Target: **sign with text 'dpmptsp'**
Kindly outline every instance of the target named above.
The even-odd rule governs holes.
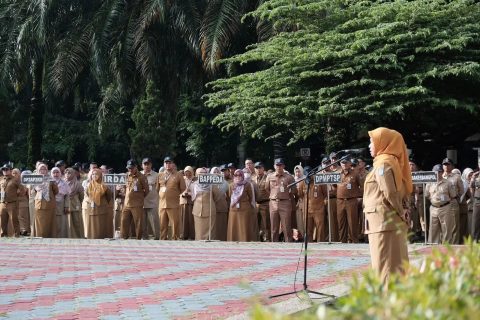
[[[125,185],[126,183],[126,174],[104,174],[103,177],[103,182],[108,185]]]
[[[222,184],[224,180],[224,179],[223,175],[211,174],[200,174],[202,175],[198,175],[198,183],[201,184],[208,184],[206,185],[215,184]]]
[[[433,183],[437,182],[437,176],[436,172],[432,171],[418,171],[416,172],[412,172],[412,183],[414,184]]]
[[[314,175],[314,183],[315,185],[326,184],[337,184],[341,182],[341,180],[340,173],[335,173],[331,172],[333,173],[322,173]]]

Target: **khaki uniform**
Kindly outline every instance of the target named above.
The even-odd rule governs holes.
[[[290,190],[286,187],[295,181],[292,176],[285,172],[281,174],[274,172],[267,177],[265,189],[269,194],[270,203],[269,204],[271,227],[272,241],[277,242],[279,241],[279,229],[281,224],[282,229],[286,242],[292,242],[292,237],[291,217],[292,211],[292,197],[297,195],[297,189],[294,185]]]
[[[454,222],[452,233],[453,238],[451,244],[460,244],[460,212],[459,201],[460,195],[462,195],[464,191],[464,187],[463,182],[460,175],[454,174],[452,173],[448,174],[445,172],[443,176],[453,184],[456,195],[451,199],[451,205],[450,209],[451,209],[455,219]]]
[[[327,222],[324,202],[327,196],[327,185],[311,185],[308,196],[308,209],[306,200],[307,188],[307,184],[303,181],[298,184],[298,197],[303,200],[304,205],[303,212],[307,212],[307,217],[308,221],[307,226],[308,241],[312,241],[316,238],[317,242],[327,241],[326,230],[327,232],[326,223]],[[314,229],[316,233],[314,238]]]
[[[212,186],[212,192],[210,192],[210,187],[205,191],[199,192],[196,196],[193,205],[192,215],[194,216],[195,230],[195,240],[205,240],[216,239],[217,232],[216,229],[216,220],[217,204],[220,200],[221,194],[219,190],[216,186]]]
[[[447,242],[451,243],[455,241],[453,232],[455,223],[455,213],[451,208],[453,199],[455,198],[456,194],[455,188],[452,183],[445,179],[443,179],[439,182],[426,185],[426,197],[430,199],[431,203],[430,210],[430,224],[428,240],[432,243],[440,243]]]
[[[29,191],[27,187],[23,185],[21,185],[20,192],[18,198],[18,207],[19,215],[18,213],[19,227],[21,232],[26,233],[30,233],[30,222],[29,203],[29,199],[28,197]]]
[[[20,233],[19,221],[18,216],[18,207],[17,202],[19,193],[23,190],[18,180],[13,177],[1,176],[0,179],[0,209],[1,231],[1,236],[3,237],[8,236],[8,231],[9,221],[12,221],[14,234],[17,238]]]
[[[258,197],[256,198],[258,214],[258,223],[261,235],[264,239],[261,240],[270,241],[271,237],[270,236],[271,230],[269,207],[269,194],[266,189],[267,179],[267,175],[265,172],[261,177],[256,175],[255,180],[256,184],[258,187]]]
[[[146,175],[143,170],[141,172],[147,179],[149,188],[149,192],[144,200],[144,220],[143,235],[143,239],[149,239],[149,228],[153,233],[155,240],[159,240],[160,236],[160,224],[158,208],[159,201],[159,197],[158,192],[154,191],[156,183],[158,177],[158,173],[153,170]]]
[[[136,237],[139,241],[142,237],[143,229],[143,213],[144,199],[149,191],[148,183],[146,178],[142,173],[138,172],[135,174],[127,173],[127,180],[124,207],[122,212],[121,227],[121,234],[124,239],[128,239],[130,235],[130,230],[132,219],[135,229]]]
[[[48,187],[49,189],[49,201],[45,200],[41,192],[34,189],[35,193],[35,236],[39,237],[50,238],[54,238],[57,236],[56,225],[56,204],[55,195],[59,192],[57,184],[53,182],[50,182]]]
[[[218,189],[220,196],[219,200],[216,203],[216,240],[227,241],[228,216],[229,210],[229,205],[230,199],[227,194],[230,187],[228,183],[224,181],[224,185],[215,185],[212,187]]]
[[[350,170],[340,172],[341,178],[341,182],[337,186],[337,218],[339,230],[339,240],[344,243],[349,242],[358,243],[358,198],[362,195],[360,177],[354,169],[348,169]]]
[[[192,194],[193,179],[189,180],[185,177],[184,177],[186,188],[184,192],[180,195],[179,199],[181,218],[180,217],[181,223],[180,238],[184,240],[191,240],[195,239],[195,226],[194,219],[192,214],[193,206],[193,202],[191,198]]]
[[[175,171],[170,172],[166,171],[159,173],[156,184],[156,189],[159,194],[160,225],[160,236],[161,240],[167,240],[168,226],[170,221],[172,225],[172,239],[177,240],[180,238],[181,223],[180,216],[180,207],[179,200],[180,194],[184,192],[186,188],[184,177],[179,172]]]
[[[364,198],[365,232],[369,237],[369,244],[372,262],[372,268],[378,271],[384,284],[388,280],[390,273],[397,272],[403,272],[403,268],[402,264],[408,261],[407,235],[408,227],[403,216],[402,194],[397,191],[392,168],[386,164],[376,167],[375,169],[367,175],[364,187]]]
[[[251,183],[246,182],[242,194],[238,202],[234,207],[230,207],[227,231],[227,241],[252,241],[252,227],[251,225],[254,220],[254,211],[252,205],[252,200],[254,196],[254,189]],[[229,191],[230,195],[233,193],[234,184],[232,184]]]
[[[84,238],[85,235],[84,224],[82,216],[82,203],[84,195],[84,189],[79,181],[76,181],[70,184],[71,192],[69,195],[70,201],[69,200],[68,231],[68,238]]]
[[[470,231],[473,239],[477,241],[480,241],[480,176],[476,177],[478,178],[472,179],[470,186],[471,187],[474,194],[473,195],[473,209],[472,216],[471,229]]]
[[[96,205],[92,200],[88,199],[88,206],[91,208],[88,212],[87,221],[87,229],[88,239],[99,239],[110,238],[112,232],[110,219],[111,215],[110,216],[109,212],[111,208],[109,205],[112,197],[112,193],[110,188],[106,188],[106,192],[100,199],[100,205]],[[86,194],[88,197],[92,196],[88,194],[88,190],[86,190]]]

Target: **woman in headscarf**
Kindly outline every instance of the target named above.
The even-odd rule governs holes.
[[[65,180],[70,188],[69,198],[68,219],[68,234],[69,238],[84,238],[85,234],[81,208],[81,204],[83,200],[84,190],[81,184],[77,179],[77,175],[76,171],[72,168],[67,168],[65,171]]]
[[[87,224],[87,234],[89,239],[102,239],[110,236],[112,232],[109,227],[112,224],[108,222],[109,216],[108,212],[109,208],[108,204],[111,199],[111,191],[103,182],[103,175],[101,169],[96,168],[91,171],[91,179],[85,191],[85,194],[88,198],[88,206],[92,209],[88,211]]]
[[[228,214],[229,208],[227,200],[227,196],[229,185],[227,181],[223,179],[223,183],[218,185],[214,185],[213,188],[218,190],[220,194],[220,198],[216,204],[216,240],[227,241]],[[210,172],[212,174],[223,175],[223,174],[218,167],[213,167]]]
[[[460,229],[459,227],[460,235],[460,243],[464,243],[463,242],[464,237],[468,237],[471,233],[471,219],[473,211],[473,206],[472,195],[471,191],[469,187],[473,174],[473,169],[469,168],[465,168],[461,176],[464,187],[464,193],[460,197],[459,201],[460,211]]]
[[[68,238],[68,218],[67,214],[68,212],[70,199],[69,198],[70,188],[66,182],[62,179],[62,175],[61,171],[58,167],[54,167],[51,171],[51,176],[53,180],[57,184],[59,191],[55,196],[56,202],[56,209],[57,231],[57,238]]]
[[[408,202],[408,198],[413,190],[411,175],[406,147],[402,135],[397,131],[381,127],[368,132],[370,139],[370,153],[374,158],[372,171],[367,175],[364,187],[365,232],[369,237],[369,242],[372,264],[372,268],[378,272],[384,284],[388,281],[390,274],[398,272],[404,272],[404,268],[408,261],[407,235],[409,223],[409,217],[404,214],[403,202]]]
[[[194,169],[190,166],[186,166],[183,171],[186,188],[184,192],[180,196],[181,218],[182,226],[180,232],[180,238],[186,240],[191,240],[195,239],[194,218],[192,214],[193,205],[192,196],[194,177]]]
[[[208,184],[200,184],[198,180],[193,183],[193,190],[192,194],[193,208],[192,213],[194,217],[195,227],[195,240],[207,240],[216,239],[216,204],[220,198],[220,193],[218,189]],[[207,168],[198,168],[196,171],[196,176],[208,173]]]
[[[255,200],[253,186],[245,177],[245,173],[241,170],[237,169],[234,173],[233,183],[230,187],[230,207],[227,231],[227,241],[251,241],[252,233],[252,223],[255,219],[253,208],[255,208]]]
[[[292,202],[293,206],[291,207],[295,208],[295,217],[291,217],[296,219],[296,228],[303,235],[305,234],[304,225],[305,227],[304,212],[303,214],[304,208],[304,203],[303,198],[298,198],[296,204]],[[294,168],[294,176],[295,182],[297,182],[305,177],[303,167],[300,165],[296,165]]]
[[[38,174],[44,175],[44,183],[37,185],[32,189],[35,201],[35,236],[47,238],[55,238],[57,234],[56,219],[56,202],[55,197],[59,191],[57,184],[48,177],[48,168],[46,164],[40,163],[37,168]]]

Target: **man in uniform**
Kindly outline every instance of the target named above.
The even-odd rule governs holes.
[[[328,225],[330,229],[329,231],[331,234],[331,239],[333,242],[337,242],[339,238],[339,234],[337,216],[337,205],[336,201],[337,195],[337,186],[334,184],[328,184],[327,187],[328,197],[325,201],[327,216]],[[322,159],[322,166],[324,167],[330,165],[331,161],[327,156]],[[328,167],[324,171],[323,169],[323,173],[332,173],[332,167],[336,169],[336,165]]]
[[[144,198],[149,193],[149,189],[147,180],[143,174],[139,172],[135,160],[128,160],[126,167],[128,171],[127,178],[124,207],[122,212],[121,225],[121,234],[124,239],[128,239],[130,235],[130,227],[133,220],[137,240],[142,239],[143,225],[143,212]]]
[[[183,175],[174,169],[174,163],[171,157],[168,156],[164,158],[164,171],[159,173],[156,184],[156,189],[159,194],[160,224],[160,236],[161,240],[167,240],[169,222],[171,222],[172,228],[172,239],[177,241],[180,237],[181,221],[180,217],[181,215],[179,199],[181,193],[185,192],[186,186]]]
[[[260,241],[270,241],[270,225],[269,202],[269,194],[266,189],[267,179],[267,175],[264,166],[262,162],[255,162],[255,168],[256,176],[251,180],[254,180],[258,188],[258,197],[256,198],[258,213],[258,218],[260,233]]]
[[[160,227],[158,207],[159,201],[159,196],[157,192],[153,191],[158,177],[158,173],[152,170],[152,160],[149,158],[144,158],[142,161],[142,166],[143,170],[141,172],[147,179],[149,188],[149,192],[144,201],[144,220],[145,222],[143,230],[143,239],[148,239],[149,233],[149,227],[153,232],[155,240],[159,240],[160,236]]]
[[[236,170],[236,167],[234,163],[228,163],[227,167],[230,172],[230,176],[233,177]]]
[[[337,186],[337,218],[339,229],[339,240],[344,243],[349,242],[358,243],[358,237],[359,233],[358,226],[358,202],[357,198],[359,198],[363,192],[363,190],[358,172],[351,167],[351,160],[347,158],[341,161],[341,166],[342,170],[340,174],[340,182]]]
[[[225,181],[230,185],[233,183],[233,180],[229,169],[227,165],[228,164],[225,164],[221,166],[220,169],[224,176]]]
[[[440,243],[447,242],[452,243],[454,240],[453,232],[455,224],[455,218],[454,213],[451,208],[452,201],[457,195],[454,185],[441,175],[444,175],[442,165],[438,164],[433,167],[432,171],[437,172],[437,183],[431,183],[426,185],[425,195],[431,201],[430,212],[430,225],[428,239],[430,243]]]
[[[292,193],[295,197],[297,193],[296,185],[288,189],[288,185],[294,182],[294,177],[284,171],[285,166],[283,158],[278,158],[274,160],[275,172],[268,176],[265,189],[269,194],[269,205],[271,225],[271,236],[273,242],[279,242],[279,234],[280,222],[284,236],[286,242],[292,242],[291,211],[292,213],[292,204],[291,199]]]
[[[456,194],[451,201],[451,207],[450,207],[455,218],[455,222],[453,228],[453,242],[449,242],[452,244],[460,244],[460,214],[459,201],[460,195],[464,194],[464,187],[463,182],[460,175],[452,173],[452,171],[454,168],[453,162],[450,158],[445,158],[442,162],[444,172],[443,177],[447,179],[454,187]]]
[[[256,174],[254,163],[252,159],[253,158],[246,158],[245,163],[245,168],[247,169],[251,176],[252,181],[256,180],[254,179]]]
[[[414,190],[410,198],[410,214],[412,226],[411,225],[411,230],[414,234],[413,241],[418,241],[422,240],[422,231],[425,232],[425,221],[424,214],[423,191],[423,186],[420,184],[414,184]],[[409,162],[410,169],[412,173],[419,171],[419,169],[414,159],[410,159]]]
[[[5,237],[8,236],[8,229],[9,221],[12,221],[14,234],[15,238],[19,236],[20,232],[18,216],[18,209],[17,204],[18,196],[21,190],[20,180],[14,178],[12,174],[12,168],[10,164],[4,164],[1,169],[3,176],[0,177],[0,209],[1,231],[1,237]]]

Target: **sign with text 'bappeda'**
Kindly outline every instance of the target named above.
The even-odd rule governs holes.
[[[198,183],[201,184],[209,184],[207,185],[214,184],[222,184],[224,180],[222,179],[224,179],[223,175],[211,174],[202,174],[198,176]]]
[[[126,174],[104,174],[103,177],[103,182],[108,185],[122,185],[126,184]]]
[[[314,175],[314,184],[318,185],[321,184],[337,184],[341,182],[341,180],[340,173],[322,173]]]
[[[432,171],[418,171],[416,172],[412,172],[412,180],[413,184],[433,183],[437,182],[437,176],[436,172]]]

